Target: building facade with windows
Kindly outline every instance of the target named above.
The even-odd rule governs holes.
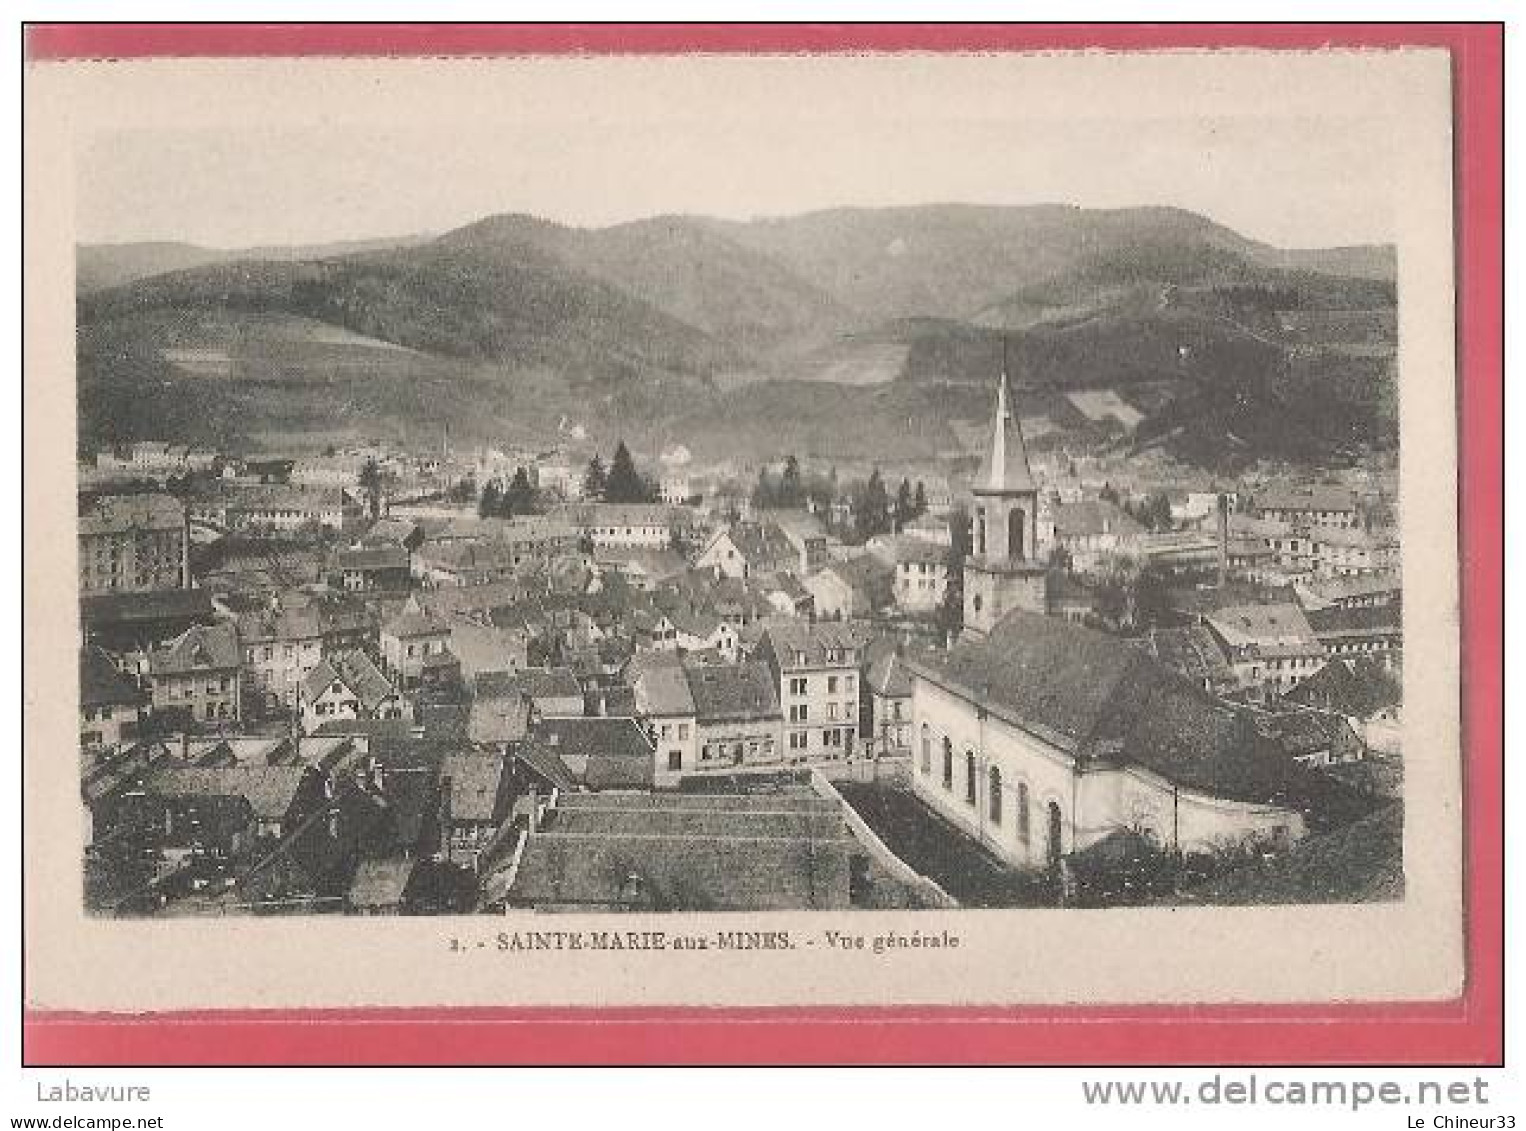
[[[189,538],[186,512],[172,496],[151,493],[136,495],[102,496],[89,505],[77,519],[80,596],[189,587]]]
[[[783,622],[769,626],[761,637],[756,655],[774,675],[784,722],[785,756],[792,761],[839,760],[853,757],[858,750],[860,725],[860,680],[867,661],[869,634],[863,626],[846,623]]]

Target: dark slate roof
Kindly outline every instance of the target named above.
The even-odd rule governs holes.
[[[1316,635],[1327,636],[1347,634],[1364,635],[1388,632],[1397,633],[1402,631],[1402,621],[1400,608],[1396,603],[1383,606],[1346,608],[1337,606],[1309,611],[1306,615],[1309,624]]]
[[[598,717],[594,718],[554,718],[538,720],[533,729],[536,741],[562,759],[589,789],[651,789],[654,781],[654,747],[644,728],[632,718]],[[580,776],[577,769],[580,763],[584,766]]]
[[[1143,641],[1145,648],[1153,657],[1172,669],[1194,680],[1210,680],[1215,683],[1233,681],[1233,672],[1216,637],[1202,625],[1192,625],[1188,627],[1151,630]]]
[[[1078,761],[1096,760],[1138,765],[1186,788],[1235,799],[1265,801],[1277,795],[1286,768],[1267,756],[1250,723],[1211,699],[1183,677],[1150,658],[1136,645],[1068,622],[1018,610],[1003,618],[985,640],[962,643],[945,656],[922,656],[908,661],[916,674],[958,692],[1015,725],[1070,753]]]
[[[553,751],[535,742],[528,742],[514,749],[513,758],[552,786],[561,790],[574,790],[577,786],[577,782],[566,763]]]
[[[104,651],[94,646],[88,646],[81,649],[79,654],[80,704],[82,708],[112,706],[138,706],[146,697],[128,678],[118,671]]]
[[[1364,658],[1352,660],[1338,658],[1329,662],[1316,673],[1296,686],[1284,696],[1285,700],[1307,706],[1331,710],[1350,717],[1369,718],[1402,702],[1402,686],[1373,662]]]
[[[211,620],[214,614],[211,593],[202,589],[168,589],[149,591],[106,594],[80,598],[81,621],[86,627],[148,622],[179,618]]]
[[[686,680],[697,718],[701,724],[714,722],[758,720],[776,718],[780,715],[777,685],[768,667],[760,663],[749,662],[740,664],[692,666],[686,670]]]

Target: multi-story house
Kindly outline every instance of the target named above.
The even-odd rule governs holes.
[[[675,528],[679,525],[679,516],[672,506],[665,504],[634,504],[587,503],[567,507],[561,517],[590,540],[597,549],[663,549],[670,545]]]
[[[190,587],[189,542],[186,512],[175,499],[165,494],[102,496],[94,500],[78,517],[79,591],[81,596],[120,592]]]
[[[1302,609],[1290,602],[1268,604],[1228,606],[1207,614],[1206,623],[1217,638],[1241,687],[1269,695],[1282,695],[1321,668],[1326,661],[1326,648],[1317,637]]]
[[[1318,486],[1302,490],[1290,489],[1272,489],[1259,494],[1254,501],[1255,512],[1260,517],[1302,527],[1317,527],[1327,529],[1356,529],[1361,523],[1361,512],[1357,496],[1350,490],[1338,487]]]
[[[154,712],[177,718],[188,724],[213,725],[233,724],[241,717],[240,672],[241,657],[236,630],[232,624],[220,623],[209,626],[193,626],[165,647],[149,652],[146,665]]]
[[[683,671],[695,709],[694,773],[733,771],[753,767],[779,765],[790,759],[783,742],[780,708],[773,674],[764,664],[749,662],[738,664],[689,664]]]
[[[755,655],[773,674],[784,719],[785,755],[792,760],[833,760],[851,757],[856,750],[860,724],[860,680],[870,636],[864,627],[850,623],[804,623],[778,622],[765,628]]]
[[[697,569],[711,568],[726,578],[746,580],[752,577],[783,571],[798,571],[801,552],[776,522],[738,522],[712,536],[693,563]]]
[[[300,698],[301,721],[304,733],[311,733],[324,724],[336,720],[402,720],[410,714],[407,702],[375,664],[361,651],[335,653],[322,660],[303,681]]]
[[[244,674],[254,695],[266,709],[297,711],[302,682],[321,660],[324,652],[324,633],[321,619],[315,606],[303,606],[295,608],[278,608],[243,615],[238,621],[238,636],[243,655]]]
[[[699,750],[696,702],[689,686],[688,677],[680,660],[672,652],[649,652],[632,657],[625,676],[633,690],[636,715],[646,726],[655,748],[654,781],[660,787],[675,785],[684,775],[699,770]]]
[[[118,670],[106,653],[93,645],[80,649],[80,744],[82,749],[108,749],[136,740],[146,697],[135,684]]]
[[[445,621],[424,613],[406,609],[382,624],[378,635],[383,668],[402,690],[408,691],[418,687],[431,657],[448,652],[451,635],[450,625]]]
[[[897,607],[906,612],[924,612],[938,607],[945,597],[950,579],[949,548],[932,541],[904,534],[878,543],[870,550],[894,570],[891,591]]]
[[[1145,532],[1142,526],[1115,504],[1104,500],[1098,499],[1065,504],[1054,509],[1052,516],[1052,544],[1067,550],[1076,569],[1093,570],[1108,555],[1130,553],[1136,551]]]
[[[341,549],[335,555],[333,571],[344,591],[353,593],[404,592],[412,582],[411,555],[404,546],[382,546]]]
[[[869,702],[869,737],[873,757],[907,757],[911,752],[912,676],[899,649],[887,646],[871,664],[865,676]]]

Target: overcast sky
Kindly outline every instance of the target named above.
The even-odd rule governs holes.
[[[953,201],[998,204],[1064,202],[1087,206],[1175,205],[1203,213],[1247,235],[1287,248],[1391,241],[1391,135],[1368,118],[1328,115],[1184,117],[1159,114],[1131,119],[1099,113],[1098,100],[1065,113],[1048,104],[1037,118],[1018,90],[973,86],[963,96],[930,101],[902,83],[876,91],[872,81],[814,91],[794,82],[776,92],[741,81],[685,91],[648,82],[625,97],[608,83],[576,89],[564,85],[539,103],[522,93],[495,102],[478,96],[463,113],[426,116],[306,114],[298,125],[273,112],[267,122],[193,129],[108,129],[80,149],[76,204],[81,242],[177,240],[222,247],[315,242],[440,231],[498,212],[525,212],[576,225],[602,225],[663,213],[696,213],[741,218],[847,205],[871,206]]]

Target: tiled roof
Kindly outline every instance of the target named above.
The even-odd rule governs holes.
[[[1281,768],[1266,759],[1248,722],[1216,703],[1181,676],[1148,657],[1140,648],[1117,638],[1042,615],[1017,610],[1002,619],[985,640],[960,644],[944,657],[921,656],[908,661],[918,675],[949,688],[1082,761],[1097,760],[1140,765],[1181,786],[1215,795],[1248,800],[1268,800],[1281,783]]]
[[[410,562],[409,552],[401,546],[383,545],[379,546],[342,549],[335,554],[336,566],[342,570],[399,569],[408,569]]]
[[[1335,607],[1313,610],[1307,612],[1307,620],[1314,633],[1321,637],[1341,635],[1367,635],[1383,633],[1396,634],[1402,632],[1402,613],[1397,603],[1384,606],[1343,608]]]
[[[1402,702],[1402,686],[1376,664],[1364,658],[1350,659],[1338,658],[1330,661],[1311,677],[1302,681],[1284,696],[1287,701],[1338,712],[1352,717],[1369,718]]]
[[[513,691],[505,695],[484,694],[480,685],[472,701],[467,727],[467,739],[474,744],[489,745],[520,742],[527,736],[533,711],[531,701],[519,691]]]
[[[534,727],[535,740],[566,762],[590,789],[651,789],[654,781],[654,747],[644,728],[632,718],[596,717],[592,718],[550,718],[538,720]],[[575,767],[583,764],[581,776]]]
[[[442,621],[425,613],[411,612],[405,610],[383,624],[380,630],[385,634],[399,638],[414,638],[423,636],[446,635],[450,630],[448,625]]]
[[[652,652],[639,654],[632,659],[626,676],[634,690],[636,711],[643,716],[686,716],[695,714],[696,707],[683,666],[671,653]]]
[[[1144,533],[1144,528],[1117,505],[1104,500],[1096,499],[1063,504],[1056,508],[1053,515],[1055,537],[1092,537],[1108,534],[1124,537],[1136,537]]]
[[[733,721],[765,720],[780,717],[777,685],[768,667],[762,663],[749,662],[740,664],[692,666],[685,670],[687,684],[697,718],[700,724]]]
[[[363,652],[347,651],[330,655],[319,662],[305,678],[304,687],[308,700],[317,700],[329,685],[336,681],[342,683],[356,698],[365,712],[370,713],[394,693],[389,680]]]
[[[240,659],[237,637],[233,626],[224,622],[209,626],[197,625],[190,628],[164,649],[154,651],[149,658],[150,675],[162,676],[231,669],[239,667]]]
[[[1315,643],[1314,632],[1303,610],[1293,602],[1230,606],[1219,609],[1207,615],[1208,622],[1230,647],[1250,647],[1276,645],[1306,645]]]
[[[533,700],[564,699],[581,699],[582,689],[574,673],[568,667],[556,668],[524,668],[512,677],[510,684]]]
[[[308,773],[305,766],[241,766],[210,768],[179,766],[167,766],[152,771],[144,780],[144,789],[149,795],[164,798],[221,797],[233,796],[246,798],[257,818],[265,820],[280,820],[289,812]]]
[[[820,666],[828,663],[827,652],[839,652],[843,658],[829,662],[842,664],[857,663],[861,657],[856,654],[866,647],[872,638],[872,630],[866,625],[849,622],[828,622],[812,623],[785,618],[771,622],[764,633],[764,639],[772,642],[778,661],[784,670],[800,667]],[[846,658],[850,650],[854,650],[855,657],[851,662]],[[803,663],[796,660],[799,653],[804,655]]]
[[[246,614],[238,619],[238,633],[240,641],[245,645],[270,641],[294,641],[320,638],[325,634],[318,609],[312,605],[296,608],[285,608]]]
[[[80,704],[82,708],[110,706],[136,706],[144,701],[145,696],[130,680],[119,672],[105,652],[93,645],[81,649],[79,654]]]
[[[495,754],[458,752],[448,754],[443,762],[442,775],[449,781],[451,814],[454,819],[467,821],[484,822],[493,820],[500,815],[504,764],[503,756]]]
[[[1355,494],[1346,488],[1323,486],[1314,486],[1303,490],[1283,488],[1269,489],[1255,496],[1255,504],[1258,510],[1354,511],[1358,504]]]

